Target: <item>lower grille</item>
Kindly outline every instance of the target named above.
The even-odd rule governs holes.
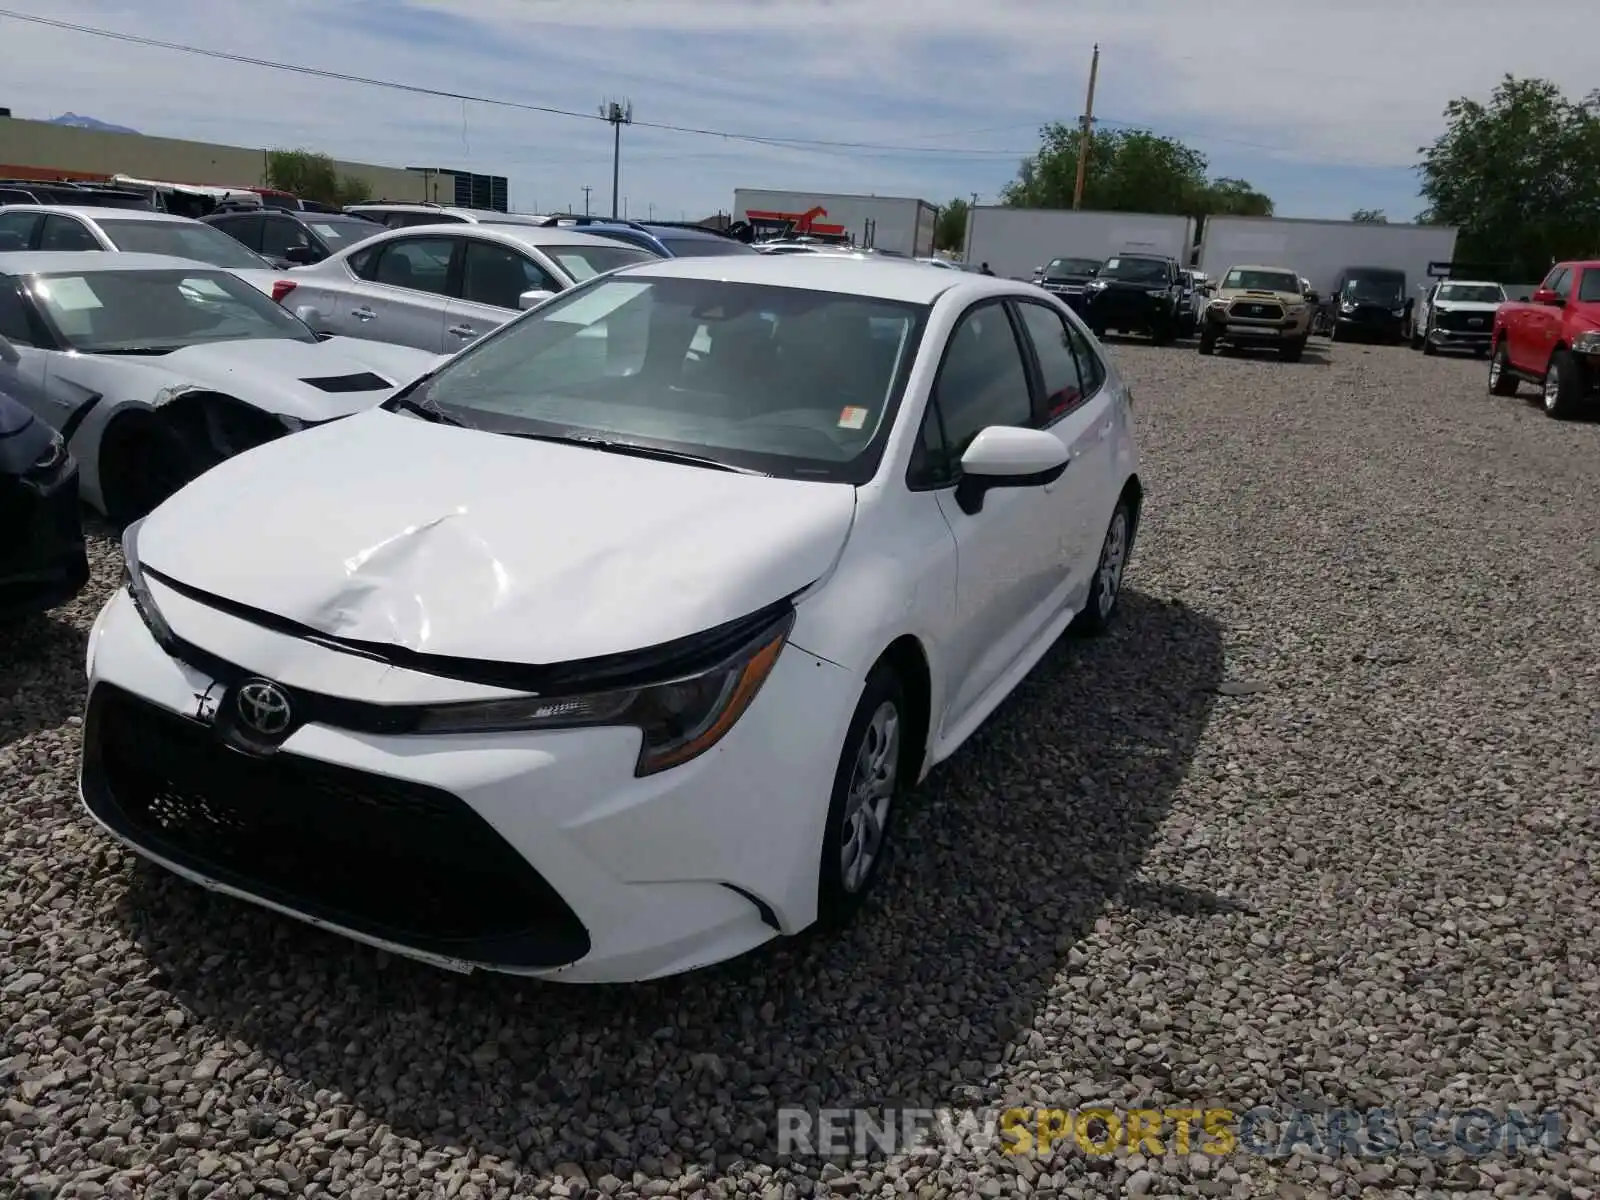
[[[284,753],[258,758],[230,748],[199,722],[167,711],[104,683],[91,694],[84,734],[83,791],[90,808],[116,832],[163,858],[286,907],[427,953],[511,967],[552,967],[576,961],[589,952],[589,936],[576,915],[547,882],[466,803],[442,790]]]
[[[1284,310],[1281,305],[1274,303],[1250,302],[1236,302],[1230,307],[1229,314],[1231,318],[1258,320],[1281,320],[1284,316]]]

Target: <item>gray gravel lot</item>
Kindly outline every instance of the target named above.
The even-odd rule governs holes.
[[[99,543],[95,583],[76,605],[0,641],[0,1177],[23,1196],[625,1196],[988,1195],[1591,1195],[1600,1183],[1596,808],[1600,423],[1556,424],[1528,404],[1486,396],[1483,363],[1318,341],[1301,364],[1117,344],[1136,390],[1150,500],[1118,632],[1099,643],[1063,642],[991,724],[915,798],[881,896],[844,939],[793,943],[702,974],[636,988],[578,989],[442,973],[386,957],[177,881],[111,845],[78,809],[74,782],[85,631],[121,570],[114,545]],[[1558,1153],[1461,1161],[1404,1151],[1383,1158],[1016,1157],[928,1150],[882,1162],[785,1161],[774,1149],[778,1105],[1086,1103],[1134,1106],[1562,1108],[1569,1129]]]

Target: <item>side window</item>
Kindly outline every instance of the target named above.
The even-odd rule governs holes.
[[[1559,289],[1560,284],[1567,272],[1567,268],[1559,266],[1553,268],[1539,286],[1544,289],[1555,291]]]
[[[311,243],[309,233],[302,224],[292,218],[270,216],[262,218],[263,226],[260,250],[265,256],[282,257],[293,247],[309,247]]]
[[[449,265],[455,243],[454,239],[442,237],[398,238],[378,248],[372,281],[379,284],[440,295],[449,295]]]
[[[1054,310],[1038,303],[1019,302],[1017,309],[1037,357],[1043,382],[1045,421],[1053,420],[1081,404],[1092,391],[1083,377],[1081,364],[1066,320]]]
[[[358,277],[369,281],[374,279],[378,258],[387,243],[366,247],[350,255],[346,262],[350,270]]]
[[[50,215],[45,218],[44,229],[40,249],[51,251],[96,251],[102,248],[86,227],[76,219],[55,215]]]
[[[32,247],[34,236],[41,222],[41,214],[29,212],[30,213],[0,213],[0,251],[11,250],[26,250]]]
[[[1567,268],[1561,268],[1556,274],[1554,283],[1549,286],[1564,300],[1570,299],[1573,281],[1571,270]]]
[[[1577,296],[1578,300],[1583,303],[1591,303],[1600,302],[1600,268],[1590,266],[1583,269],[1580,279]]]
[[[1034,423],[1029,375],[1017,337],[1002,302],[991,300],[971,310],[958,322],[950,337],[944,361],[932,393],[942,419],[947,453],[956,463],[979,431],[992,425],[1029,426]]]
[[[215,226],[248,248],[256,251],[260,251],[260,234],[263,218],[255,215],[242,215],[222,219],[212,222]]]
[[[13,342],[24,345],[31,345],[34,340],[24,302],[19,293],[17,280],[8,276],[0,275],[0,335]]]
[[[462,297],[468,301],[513,310],[517,309],[520,295],[529,290],[559,291],[561,287],[539,266],[515,251],[498,243],[469,238],[465,246]]]

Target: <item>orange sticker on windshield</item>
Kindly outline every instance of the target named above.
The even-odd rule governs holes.
[[[846,406],[841,412],[838,422],[838,427],[851,430],[859,430],[863,428],[868,416],[868,410],[862,407]]]

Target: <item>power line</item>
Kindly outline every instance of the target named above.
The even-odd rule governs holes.
[[[600,114],[404,83],[183,44],[0,8],[0,17],[118,42],[355,85],[585,121],[607,121]],[[777,148],[935,154],[947,157],[1017,156],[1033,152],[969,147],[930,146],[782,137],[656,122],[634,121],[635,126],[667,132],[771,146]]]

